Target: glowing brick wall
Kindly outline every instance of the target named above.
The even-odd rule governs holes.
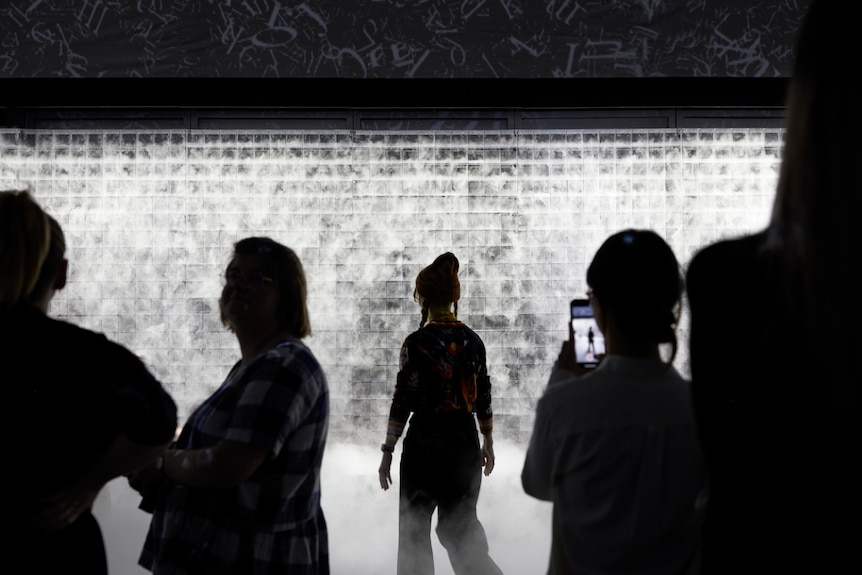
[[[299,252],[309,281],[313,336],[307,341],[327,371],[332,391],[332,434],[343,439],[383,435],[402,339],[418,326],[419,314],[411,294],[416,273],[442,251],[452,251],[461,259],[462,298],[458,314],[485,339],[494,393],[498,435],[525,442],[531,430],[533,409],[566,332],[569,299],[585,294],[585,268],[603,239],[625,227],[651,228],[667,239],[684,266],[698,248],[717,239],[756,230],[768,222],[783,137],[780,129],[670,130],[452,132],[98,131],[0,131],[0,188],[31,186],[39,202],[62,223],[68,238],[71,281],[52,303],[51,314],[105,333],[138,353],[172,392],[184,418],[193,406],[216,388],[239,355],[235,338],[220,325],[217,309],[223,271],[234,241],[250,235],[268,235]],[[682,317],[677,367],[687,374],[686,317]]]

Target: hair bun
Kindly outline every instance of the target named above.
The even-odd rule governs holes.
[[[459,262],[456,256],[451,252],[445,252],[439,256],[428,266],[421,270],[416,279],[416,292],[430,302],[441,303],[457,302],[460,298],[460,282],[458,277],[459,267]]]

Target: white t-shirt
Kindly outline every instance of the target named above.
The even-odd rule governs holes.
[[[579,378],[555,367],[545,392],[538,402],[535,423],[522,474],[522,484],[527,495],[554,502],[550,574],[697,574],[702,517],[706,501],[707,472],[696,436],[689,384],[676,370],[658,361],[610,355],[593,371]]]

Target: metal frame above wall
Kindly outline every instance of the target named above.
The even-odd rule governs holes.
[[[778,127],[783,123],[786,78],[669,78],[518,80],[389,80],[267,79],[148,80],[140,79],[50,80],[0,79],[0,126],[27,129],[329,130],[523,130]]]
[[[691,109],[568,110],[520,109],[498,110],[410,110],[374,111],[343,109],[309,110],[199,110],[117,109],[107,110],[89,109],[40,109],[26,110],[13,127],[41,130],[349,130],[425,131],[444,130],[451,131],[607,129],[726,128],[744,127],[749,128],[782,127],[783,109]]]

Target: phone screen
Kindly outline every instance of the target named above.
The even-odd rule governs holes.
[[[600,359],[606,354],[604,337],[597,325],[588,299],[576,299],[571,301],[571,321],[574,334],[574,340],[576,359],[577,363],[587,368],[593,368],[597,366]]]

